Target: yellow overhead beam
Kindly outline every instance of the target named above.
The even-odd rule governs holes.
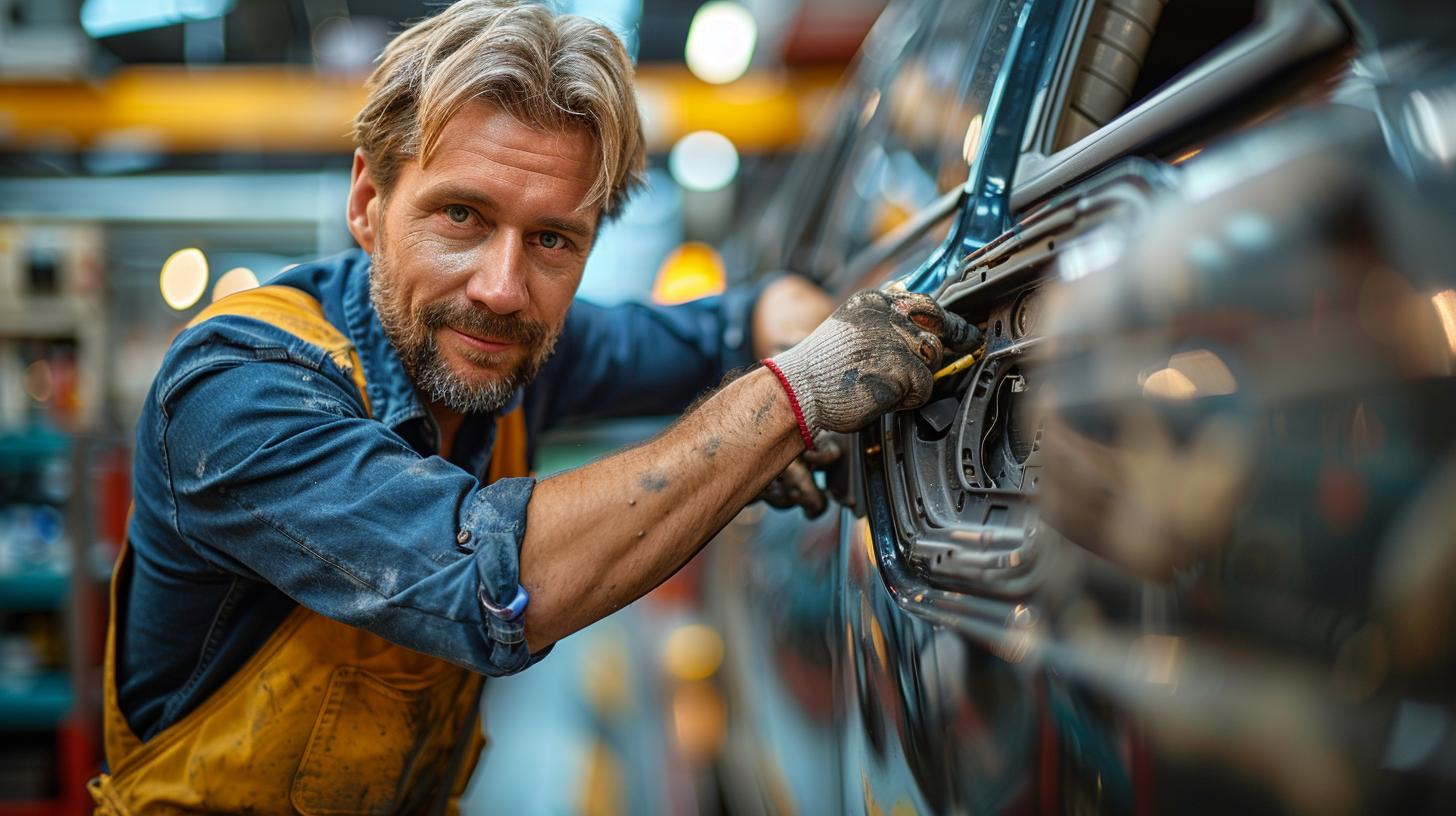
[[[117,71],[105,80],[91,82],[0,81],[0,150],[134,148],[171,152],[340,152],[350,150],[349,123],[364,102],[363,77],[322,74],[309,69],[283,66],[194,68],[134,65]],[[830,96],[840,73],[834,69],[808,69],[779,73],[755,72],[723,87],[704,83],[679,66],[649,66],[638,70],[637,81],[650,151],[665,151],[680,135],[697,130],[718,130],[747,152],[791,149],[805,139],[813,119]]]

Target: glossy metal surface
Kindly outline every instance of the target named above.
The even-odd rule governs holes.
[[[834,666],[841,712],[838,731],[844,801],[867,812],[1003,812],[1025,802],[1038,765],[1038,678],[1014,660],[1018,655],[968,635],[964,630],[934,624],[923,616],[906,614],[890,594],[879,568],[877,548],[865,522],[845,517],[839,555],[844,572],[838,584],[842,637],[836,645]],[[906,599],[913,604],[927,603],[931,589]]]
[[[779,514],[739,520],[714,550],[715,615],[725,624],[732,723],[725,782],[742,812],[863,813],[1446,813],[1456,806],[1456,521],[1449,498],[1456,494],[1456,234],[1455,77],[1432,52],[1412,49],[1399,60],[1360,54],[1337,92],[1348,107],[1291,114],[1285,106],[1236,112],[1240,136],[1186,141],[1174,154],[1104,166],[1012,225],[994,160],[1010,135],[1041,124],[1031,103],[983,146],[959,225],[914,277],[967,317],[1014,326],[980,362],[936,393],[963,406],[978,375],[1015,350],[1027,382],[1037,381],[1041,484],[1020,478],[1015,489],[1035,506],[1024,531],[1036,561],[1016,574],[938,565],[936,553],[984,557],[993,513],[957,520],[956,493],[1004,487],[912,465],[911,450],[936,439],[914,416],[891,419],[855,437],[846,510],[813,526]],[[1049,2],[1015,7],[1019,43],[1041,30],[1039,88],[1068,28]],[[971,224],[982,236],[969,253],[948,251]],[[1009,41],[997,73],[1026,70]],[[1043,297],[1035,320],[1022,318],[1028,292]],[[938,494],[953,508],[921,508]],[[1004,98],[984,110],[1015,111]]]

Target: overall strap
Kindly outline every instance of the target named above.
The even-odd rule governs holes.
[[[88,784],[99,813],[123,816],[153,812],[235,812],[239,811],[344,813],[372,807],[417,811],[436,799],[452,813],[483,747],[477,712],[482,679],[450,663],[393,644],[300,607],[238,671],[191,712],[143,744],[131,731],[120,710],[116,686],[118,621],[124,609],[119,590],[129,566],[129,545],[124,542],[112,586],[105,673],[106,743],[111,770]],[[301,289],[274,285],[234,294],[207,307],[189,323],[189,328],[217,316],[235,315],[263,321],[325,351],[355,384],[369,409],[361,360],[351,341],[328,321],[319,302]],[[524,412],[519,408],[497,419],[497,454],[491,461],[491,477],[526,475]],[[335,801],[354,793],[335,784],[361,768],[368,778],[362,792],[373,792],[370,802]],[[275,698],[269,684],[283,684],[293,689],[287,699]],[[386,722],[395,722],[384,740],[372,736]]]
[[[252,318],[276,327],[325,350],[336,365],[351,377],[364,403],[366,411],[372,412],[366,391],[363,368],[356,348],[326,317],[321,304],[309,294],[296,288],[282,285],[268,285],[232,294],[208,306],[186,325],[189,329],[215,317],[230,315]]]

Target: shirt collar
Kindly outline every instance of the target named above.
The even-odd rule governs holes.
[[[366,391],[374,417],[393,430],[406,423],[427,418],[428,412],[397,354],[385,334],[370,297],[369,277],[372,266],[370,256],[357,249],[349,260],[343,302],[343,309],[347,332],[359,353],[366,381]],[[506,405],[494,414],[500,416],[520,406],[524,390],[518,387]]]

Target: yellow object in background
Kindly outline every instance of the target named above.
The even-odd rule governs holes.
[[[184,66],[126,65],[100,79],[84,78],[68,81],[12,79],[0,80],[0,121],[4,121],[6,149],[92,148],[122,135],[144,141],[163,153],[216,152],[311,152],[348,154],[352,149],[348,125],[365,101],[362,75],[322,73],[305,66],[217,65],[201,70]],[[699,130],[714,130],[731,139],[741,152],[779,152],[792,149],[810,137],[810,125],[834,95],[843,66],[827,65],[776,71],[751,71],[723,86],[701,80],[684,65],[649,64],[637,68],[636,85],[646,115],[645,134],[651,152],[665,151],[682,135]]]
[[[719,254],[709,245],[699,242],[686,242],[669,254],[658,271],[652,294],[652,302],[660,304],[678,304],[722,293],[726,285],[724,266]]]
[[[721,637],[713,627],[703,624],[688,624],[679,627],[668,636],[663,653],[664,665],[671,677],[683,681],[698,681],[707,679],[716,673],[723,659],[724,649]]]

